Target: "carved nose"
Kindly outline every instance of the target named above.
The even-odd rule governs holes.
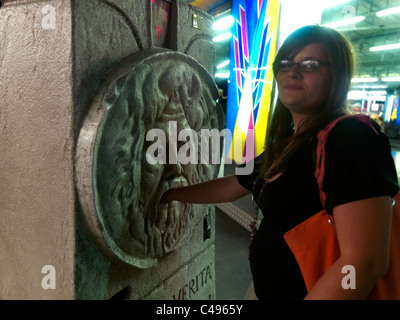
[[[182,175],[183,173],[183,169],[181,164],[179,163],[175,164],[167,164],[164,171],[163,176],[164,180],[170,180],[176,177],[178,177]]]

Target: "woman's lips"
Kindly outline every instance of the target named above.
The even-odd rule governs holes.
[[[292,85],[288,85],[284,86],[284,89],[289,90],[300,90],[304,89],[300,86],[291,84]]]

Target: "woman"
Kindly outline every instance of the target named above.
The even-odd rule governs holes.
[[[250,248],[250,262],[256,296],[260,299],[364,299],[388,268],[389,242],[392,197],[398,192],[397,176],[387,137],[381,133],[377,134],[367,126],[354,119],[343,120],[331,131],[326,146],[326,164],[323,190],[326,194],[326,210],[334,216],[341,254],[340,258],[332,265],[311,290],[307,292],[300,270],[293,255],[284,240],[283,234],[322,209],[317,182],[314,176],[317,133],[334,119],[345,114],[347,96],[350,86],[354,68],[354,57],[351,45],[342,35],[333,29],[313,25],[300,28],[288,37],[278,52],[273,68],[279,91],[279,96],[268,134],[265,152],[255,159],[255,171],[247,176],[234,175],[191,186],[170,190],[163,196],[162,201],[175,200],[194,203],[213,203],[233,201],[252,192],[255,200],[264,215]],[[352,265],[356,271],[356,290],[345,290],[342,286],[342,267]]]

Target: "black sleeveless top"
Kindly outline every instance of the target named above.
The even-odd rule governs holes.
[[[254,185],[254,198],[258,203],[263,215],[260,226],[254,238],[250,248],[250,263],[256,295],[260,299],[302,299],[307,293],[300,270],[294,257],[284,239],[283,234],[316,213],[322,210],[317,182],[314,176],[315,166],[312,154],[312,145],[307,150],[303,150],[297,154],[296,158],[282,175],[265,186],[260,194],[261,189],[265,182],[262,178],[258,177],[257,170],[262,160],[262,155],[253,160],[255,169],[251,175],[237,175],[238,182],[247,189],[252,191]],[[378,196],[393,196],[399,191],[396,170],[391,152],[389,140],[382,132],[378,135],[366,125],[355,119],[347,119],[338,123],[329,135],[326,146],[326,164],[323,190],[326,194],[326,209],[330,214],[335,206],[345,203]]]

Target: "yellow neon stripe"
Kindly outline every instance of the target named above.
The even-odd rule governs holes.
[[[269,0],[267,8],[267,17],[270,19],[267,39],[272,38],[267,66],[267,70],[264,85],[263,94],[258,113],[257,121],[254,125],[254,129],[256,156],[260,155],[264,150],[267,128],[272,87],[273,75],[272,64],[275,58],[279,23],[280,7],[280,0]],[[254,107],[253,102],[251,79],[250,71],[248,69],[246,76],[240,103],[228,156],[240,164],[242,162],[244,146],[246,139],[250,117]]]

